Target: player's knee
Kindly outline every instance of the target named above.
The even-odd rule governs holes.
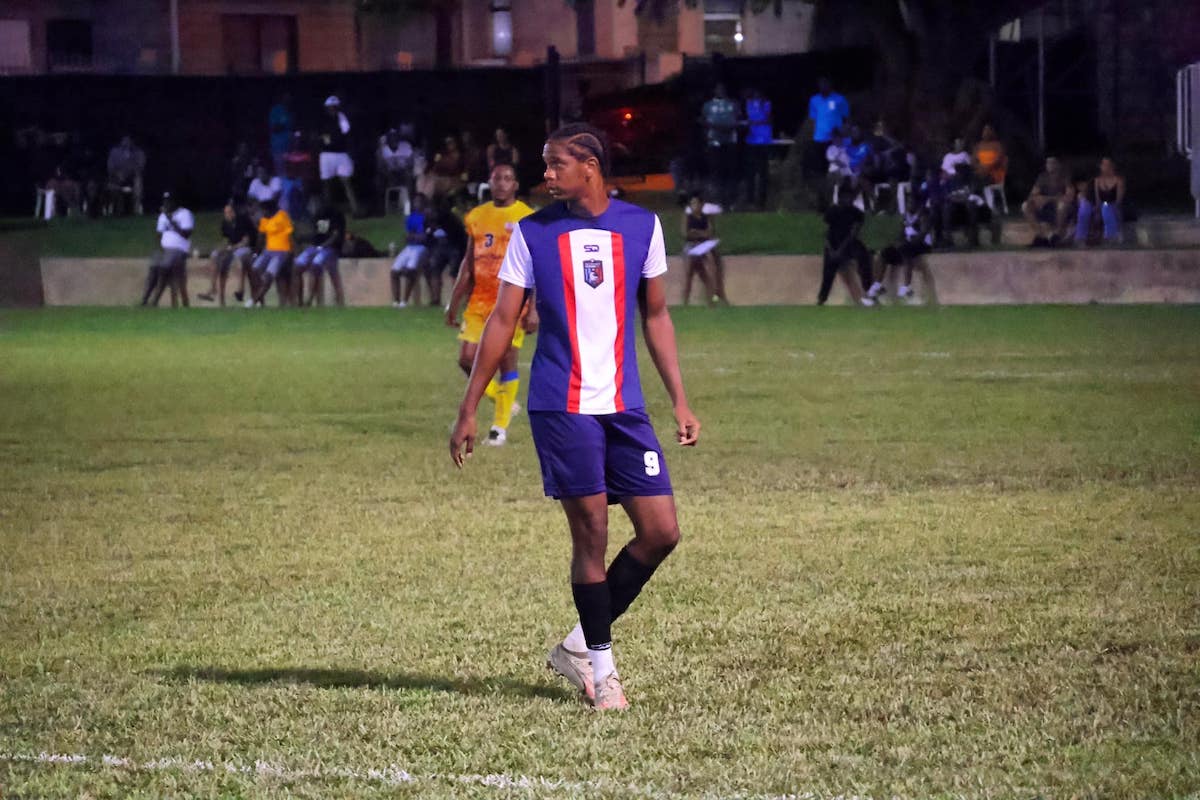
[[[672,553],[681,540],[681,534],[677,522],[656,530],[651,536],[647,537],[648,543],[654,551],[656,558],[660,561]]]

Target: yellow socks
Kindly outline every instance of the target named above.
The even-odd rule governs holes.
[[[495,398],[496,404],[494,426],[501,429],[506,430],[511,421],[513,409],[519,390],[519,372],[515,370],[509,373],[502,374]]]

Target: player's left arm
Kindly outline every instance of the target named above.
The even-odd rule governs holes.
[[[536,298],[535,294],[536,290],[530,290],[528,294],[522,314],[520,319],[520,323],[525,333],[530,334],[536,333],[540,320],[536,307]]]
[[[693,446],[697,442],[701,424],[688,405],[678,362],[677,345],[673,325],[667,307],[664,279],[661,275],[641,281],[638,293],[639,308],[642,316],[643,332],[647,347],[671,400],[677,425],[676,439],[680,445]]]

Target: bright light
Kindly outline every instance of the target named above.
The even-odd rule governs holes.
[[[633,116],[632,112],[625,112],[623,116],[624,120],[628,121],[632,120]]]

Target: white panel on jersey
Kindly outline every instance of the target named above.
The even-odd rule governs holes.
[[[580,414],[607,414],[616,412],[616,349],[617,326],[614,292],[615,284],[612,233],[603,230],[588,229],[572,231],[569,235],[575,291],[575,319],[581,371]]]

